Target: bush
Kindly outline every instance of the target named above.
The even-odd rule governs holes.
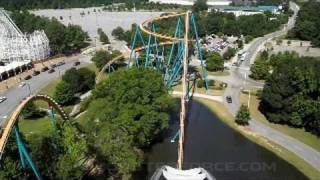
[[[223,54],[223,58],[226,60],[230,60],[236,53],[236,49],[228,47],[227,51]]]
[[[215,86],[215,81],[213,80],[208,80],[208,86],[213,86],[211,87]]]
[[[41,111],[34,103],[35,102],[29,102],[25,108],[23,109],[22,114],[25,119],[32,119],[44,117],[46,114],[46,112],[45,111]]]
[[[253,36],[249,35],[245,36],[245,43],[249,43],[250,42],[254,39]]]
[[[250,117],[250,113],[248,107],[244,105],[241,105],[241,106],[238,112],[237,113],[235,120],[236,123],[240,125],[248,125],[249,123]]]
[[[102,42],[104,44],[110,44],[109,38],[108,37],[105,33],[101,28],[98,28],[97,32],[98,32],[100,42]]]
[[[203,80],[198,80],[197,83],[197,88],[203,88],[205,85],[205,81]]]
[[[54,93],[54,98],[59,104],[64,105],[70,104],[73,101],[75,92],[72,86],[68,83],[64,81],[61,81],[57,86]]]

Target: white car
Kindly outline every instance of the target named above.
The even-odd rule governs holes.
[[[4,102],[7,98],[4,96],[0,96],[0,103]]]
[[[21,82],[19,85],[19,87],[23,87],[27,84],[25,82]]]

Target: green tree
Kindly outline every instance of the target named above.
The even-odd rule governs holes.
[[[19,179],[28,178],[26,177],[32,178],[32,172],[28,171],[23,172],[22,170],[21,172],[22,164],[20,163],[20,159],[18,153],[19,153],[18,150],[16,143],[15,138],[16,137],[11,135],[8,140],[6,147],[6,152],[2,155],[0,163],[0,179]]]
[[[82,83],[80,85],[81,92],[85,92],[94,88],[95,84],[95,76],[96,78],[95,72],[92,71],[87,68],[83,67],[83,68],[78,69],[78,73],[82,80]]]
[[[95,84],[95,73],[87,68],[84,67],[77,70],[76,68],[72,68],[66,71],[64,75],[62,76],[62,80],[69,84],[75,93],[81,92],[85,92],[93,88]]]
[[[215,52],[211,53],[209,53],[206,58],[206,69],[209,71],[219,71],[224,69],[224,61],[220,54]]]
[[[223,54],[223,58],[227,60],[230,60],[236,53],[236,49],[228,47],[227,51]]]
[[[241,49],[243,48],[243,40],[239,39],[237,41],[238,48]]]
[[[109,38],[108,37],[105,33],[101,28],[98,28],[97,32],[98,32],[100,42],[102,42],[104,44],[110,44]]]
[[[112,37],[113,35],[116,39],[120,40],[123,40],[125,36],[125,31],[120,27],[115,28],[112,32]]]
[[[26,11],[15,11],[10,15],[16,24],[21,30],[23,32],[27,33],[31,33],[36,30],[44,30],[44,31],[48,38],[50,43],[51,54],[65,53],[66,54],[76,52],[87,45],[88,34],[82,30],[80,26],[76,25],[71,25],[65,26],[56,19],[54,18],[51,19],[43,17],[37,16]]]
[[[319,47],[320,45],[320,31],[318,27],[319,27],[320,21],[318,17],[320,16],[320,2],[314,1],[309,1],[305,3],[304,3],[298,13],[297,19],[294,27],[292,31],[289,32],[289,35],[293,38],[298,38],[303,40],[307,40],[311,41],[313,45]]]
[[[85,47],[86,46],[86,42],[84,42],[88,39],[88,35],[87,33],[83,31],[81,27],[77,25],[69,25],[65,28],[64,35],[64,43],[63,43],[65,47],[62,51],[64,53],[71,53],[79,51],[80,49]]]
[[[111,124],[105,124],[97,134],[97,138],[95,138],[95,145],[109,161],[112,164],[116,166],[119,170],[119,174],[124,175],[128,175],[133,172],[140,167],[141,163],[143,162],[143,158],[142,153],[138,149],[134,147],[134,139],[132,135],[130,135],[119,126]]]
[[[107,162],[116,167],[120,175],[124,176],[136,170],[141,164],[143,159],[141,148],[148,147],[159,135],[162,131],[168,127],[168,121],[169,117],[168,113],[173,106],[173,101],[169,95],[163,82],[161,74],[154,70],[142,68],[132,68],[125,70],[120,70],[110,74],[107,79],[97,85],[93,92],[92,100],[87,111],[87,116],[88,122],[85,127],[90,134],[88,136],[90,140]]]
[[[244,105],[241,105],[240,108],[237,113],[235,120],[236,123],[240,125],[248,125],[249,123],[250,117],[250,113],[248,107]]]
[[[281,58],[281,60],[277,60],[276,66],[273,68],[273,72],[267,80],[261,96],[261,102],[259,107],[266,116],[269,121],[276,123],[286,124],[297,127],[303,127],[309,131],[319,136],[320,128],[315,125],[319,124],[318,116],[320,112],[318,107],[319,105],[319,100],[320,92],[319,90],[320,74],[318,70],[320,68],[320,64],[316,59],[308,57],[295,57],[289,53],[285,55],[281,54],[272,58]]]
[[[71,88],[74,93],[79,92],[81,91],[81,87],[80,86],[82,83],[82,79],[80,75],[79,74],[77,69],[73,67],[74,68],[69,69],[65,72],[66,73],[62,75],[62,80],[70,86],[70,90]]]
[[[250,42],[254,39],[251,35],[247,35],[246,37],[245,35],[245,43],[249,43]]]
[[[66,47],[65,43],[64,45],[65,39],[64,34],[65,30],[65,26],[60,23],[55,19],[53,19],[51,23],[48,23],[44,30],[48,38],[50,43],[50,47],[53,54],[62,53],[63,51]]]
[[[72,86],[68,83],[64,81],[61,81],[57,86],[54,93],[54,98],[59,104],[64,105],[70,104],[73,101],[74,97],[75,91]]]
[[[107,51],[101,50],[99,51],[97,51],[92,58],[91,61],[93,61],[98,69],[102,69],[103,66],[109,62],[113,58],[112,54]]]
[[[255,61],[253,65],[252,65],[250,69],[251,73],[249,76],[253,79],[258,80],[263,80],[267,79],[270,73],[269,74],[270,68],[267,62],[263,60],[259,59]]]
[[[86,156],[87,150],[87,146],[86,142],[80,135],[76,128],[68,124],[63,126],[63,128],[62,135],[60,140],[63,148],[64,153],[59,156],[57,164],[57,176],[61,178],[62,179],[80,179],[84,176],[84,172],[82,169],[82,165]]]
[[[31,103],[30,101],[24,109],[23,108],[22,114],[25,119],[36,118],[42,117],[45,116],[45,112],[41,111],[34,103],[32,100]]]
[[[196,0],[192,7],[192,9],[195,13],[196,12],[204,11],[208,9],[207,0]]]

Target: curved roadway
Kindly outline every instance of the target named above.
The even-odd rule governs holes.
[[[294,15],[289,19],[288,24],[284,29],[268,34],[254,41],[248,49],[248,54],[246,59],[239,68],[232,67],[230,71],[230,75],[222,77],[212,76],[207,77],[210,79],[214,79],[222,81],[228,83],[228,86],[224,94],[224,100],[228,96],[232,97],[233,102],[231,103],[224,102],[224,104],[232,115],[235,116],[241,104],[240,101],[240,94],[242,89],[250,87],[254,87],[263,88],[263,83],[257,82],[252,80],[245,77],[249,74],[250,65],[251,65],[250,61],[253,62],[255,55],[261,46],[269,39],[281,36],[286,34],[288,30],[293,27],[296,19],[299,8],[297,4],[290,2],[290,8],[294,11]],[[256,120],[252,118],[249,127],[251,131],[257,134],[266,138],[271,141],[280,145],[290,151],[294,153],[298,156],[303,159],[309,164],[316,169],[320,171],[320,152],[316,151],[311,147],[303,143],[298,140],[291,137]]]

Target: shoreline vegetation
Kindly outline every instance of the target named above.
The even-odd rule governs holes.
[[[259,99],[256,95],[252,94],[251,93],[250,102],[250,113],[254,119],[258,120],[260,122],[289,136],[300,141],[301,142],[311,147],[317,151],[320,151],[320,142],[318,137],[308,132],[304,129],[291,127],[287,125],[283,124],[277,124],[269,122],[266,118],[258,109],[259,104],[260,100]],[[248,102],[248,94],[242,93],[240,95],[240,101],[245,104]]]
[[[291,164],[310,179],[319,179],[320,177],[320,171],[317,170],[310,165],[302,159],[290,151],[283,147],[270,141],[267,139],[254,133],[249,131],[246,127],[238,126],[234,121],[234,119],[223,104],[213,101],[200,98],[195,98],[193,99],[197,101],[209,108],[218,118],[221,121],[239,133],[244,136],[249,140],[261,146],[277,155],[280,158],[286,161]]]
[[[245,127],[237,126],[231,114],[227,110],[225,106],[221,103],[210,100],[195,97],[194,99],[207,107],[224,123],[247,138],[249,140],[255,143],[276,154],[280,158],[286,161],[291,164],[304,174],[311,179],[316,179],[320,178],[320,171],[318,171],[302,159],[293,153],[289,151],[285,148],[270,141],[265,138],[258,135],[254,133],[249,131]],[[55,89],[53,88],[57,83],[58,80],[52,82],[42,89],[41,92],[46,92],[50,94],[50,90]],[[33,127],[36,122],[31,121]],[[28,126],[25,122],[22,126]],[[76,121],[81,121],[81,118]],[[43,124],[42,120],[40,123]]]

